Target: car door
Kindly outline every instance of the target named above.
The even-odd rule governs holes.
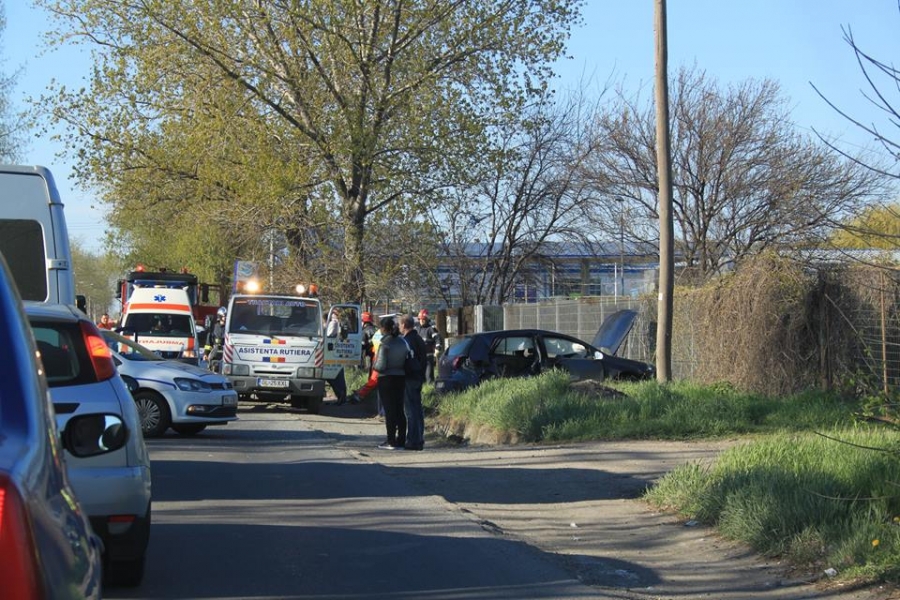
[[[568,372],[573,379],[578,380],[587,379],[601,381],[607,377],[606,369],[602,362],[594,357],[594,349],[578,339],[558,334],[543,334],[541,338],[544,358],[543,368],[559,368]]]
[[[325,379],[332,379],[338,376],[341,369],[360,366],[362,359],[362,340],[363,336],[360,305],[351,303],[333,304],[327,313],[330,317],[332,311],[337,310],[340,317],[340,332],[336,338],[326,338],[324,353],[324,367]]]
[[[490,353],[491,362],[495,375],[499,377],[518,377],[536,374],[540,371],[540,358],[537,351],[537,347],[533,336],[529,334],[512,334],[510,335],[498,336],[495,340]]]

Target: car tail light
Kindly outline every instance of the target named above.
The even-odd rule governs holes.
[[[81,321],[80,325],[84,340],[98,381],[103,381],[109,379],[115,375],[116,369],[110,349],[106,343],[99,330],[94,324],[88,321]]]
[[[24,503],[18,491],[6,475],[0,475],[0,582],[2,582],[3,596],[8,598],[37,599],[44,597],[38,572],[38,561]]]
[[[453,370],[459,370],[463,365],[465,359],[461,356],[454,358],[452,362],[452,366]]]

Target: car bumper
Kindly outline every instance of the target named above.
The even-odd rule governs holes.
[[[278,395],[297,397],[320,397],[325,395],[325,381],[320,379],[290,378],[285,378],[250,376],[235,376],[229,375],[228,378],[231,382],[235,392],[239,394]],[[286,385],[280,386],[269,385],[273,382],[287,382]]]
[[[125,561],[138,559],[145,555],[149,540],[151,517],[151,507],[148,503],[145,512],[128,522],[117,515],[90,517],[90,523],[96,534],[103,540],[105,557],[109,560],[116,561]]]
[[[208,424],[225,423],[237,419],[238,393],[234,390],[214,390],[210,392],[191,392],[178,390],[166,394],[171,411],[172,423],[203,423]]]
[[[71,464],[68,468],[69,478],[80,503],[88,514],[94,530],[103,540],[106,555],[117,560],[135,558],[142,554],[149,536],[149,520],[151,500],[151,488],[150,469],[145,467],[95,467],[73,468]],[[136,554],[130,554],[135,549],[141,550]],[[67,462],[73,458],[67,455]]]
[[[434,392],[438,394],[458,392],[470,386],[458,380],[450,379],[439,379],[434,382]]]

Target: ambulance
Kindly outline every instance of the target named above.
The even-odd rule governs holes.
[[[235,294],[228,302],[221,372],[229,379],[242,401],[289,402],[292,407],[305,409],[314,415],[320,411],[328,380],[337,376],[342,368],[360,365],[362,341],[361,312],[356,304],[340,304],[332,306],[341,314],[341,332],[336,338],[326,338],[321,302],[318,298],[291,295]]]
[[[199,365],[200,348],[190,299],[187,291],[179,287],[169,287],[162,285],[135,288],[123,309],[123,315],[117,331],[166,359],[176,360],[195,365]]]

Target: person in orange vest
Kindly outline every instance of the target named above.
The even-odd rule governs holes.
[[[364,312],[362,316],[365,325],[367,316],[369,320],[368,322],[372,331],[370,339],[369,357],[366,364],[369,368],[369,377],[365,384],[349,396],[348,401],[352,404],[357,404],[362,402],[370,393],[375,392],[378,415],[384,417],[384,412],[383,407],[378,396],[377,387],[378,373],[371,368],[382,336],[381,330],[375,327],[370,313]],[[366,335],[364,335],[364,349],[365,345]],[[364,325],[364,330],[368,329]]]

